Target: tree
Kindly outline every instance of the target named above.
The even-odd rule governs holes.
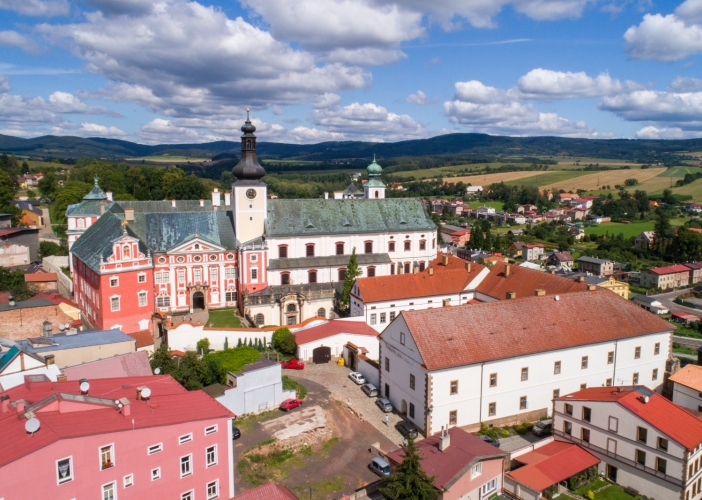
[[[47,241],[42,241],[39,243],[38,256],[41,259],[48,256],[68,256],[68,250],[67,245],[60,245],[53,242]]]
[[[59,187],[54,172],[48,172],[43,178],[38,181],[37,185],[38,189],[42,196],[45,196],[50,198],[54,198],[57,191]]]
[[[434,481],[435,477],[430,477],[422,470],[420,462],[422,458],[420,457],[413,437],[408,436],[406,445],[403,446],[404,454],[402,462],[396,467],[395,472],[383,478],[380,490],[382,493],[395,500],[434,500],[440,493],[434,485]]]
[[[208,338],[204,338],[200,340],[196,343],[197,348],[197,352],[200,354],[204,354],[203,355],[208,353],[210,348],[210,342]]]
[[[177,369],[173,375],[176,380],[188,390],[195,390],[203,388],[203,380],[206,380],[206,373],[205,364],[198,358],[196,353],[192,351],[188,351],[180,360]]]
[[[275,349],[283,354],[293,356],[297,350],[297,346],[294,334],[286,327],[282,327],[274,332],[272,338],[272,344]]]
[[[348,262],[341,296],[339,303],[339,309],[344,313],[348,314],[350,303],[350,292],[355,282],[356,278],[360,276],[362,272],[358,265],[355,246],[354,248]]]
[[[158,349],[151,356],[150,363],[152,371],[159,367],[161,374],[168,374],[173,375],[177,369],[177,365],[168,352],[168,344],[162,343]]]
[[[671,226],[669,217],[664,212],[660,212],[656,220],[654,227],[654,233],[655,235],[653,245],[655,251],[661,255],[666,255],[669,249],[671,241],[674,235],[674,231]]]

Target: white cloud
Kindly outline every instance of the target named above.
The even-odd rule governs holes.
[[[525,97],[541,100],[550,100],[585,97],[595,97],[620,93],[627,90],[641,88],[642,86],[634,82],[629,81],[625,82],[610,77],[608,73],[602,73],[593,78],[584,72],[562,72],[538,68],[530,71],[519,79],[518,87]]]
[[[157,1],[151,0],[82,0],[88,5],[100,11],[107,16],[122,15],[138,15],[150,12],[157,3]]]
[[[669,91],[676,92],[691,92],[702,91],[702,80],[700,79],[689,77],[676,77],[671,83],[668,88]]]
[[[288,132],[288,137],[291,142],[304,144],[307,143],[314,143],[330,141],[336,141],[347,140],[347,136],[342,133],[326,131],[302,126],[298,126]]]
[[[198,143],[219,140],[223,137],[206,134],[201,134],[199,131],[188,128],[175,125],[171,120],[157,118],[141,127],[136,135],[147,144],[164,144],[187,143]]]
[[[31,40],[15,31],[7,30],[5,31],[0,31],[0,46],[13,47],[18,47],[29,53],[34,53],[38,50],[36,44]]]
[[[702,122],[702,92],[693,92],[679,93],[663,91],[641,90],[624,94],[604,97],[599,105],[600,109],[610,111],[623,118],[630,121],[639,121],[662,122],[680,124],[686,123],[685,127],[698,127]]]
[[[425,106],[423,105],[428,105],[437,101],[437,98],[427,97],[423,91],[419,90],[414,94],[410,94],[406,99],[407,103],[415,104]]]
[[[278,116],[282,115],[284,111],[283,110],[280,106],[275,105],[273,106],[272,106],[271,110],[273,113],[274,114]]]
[[[70,10],[67,0],[0,0],[0,9],[7,10],[11,10],[26,16],[45,17],[64,16],[69,14]]]
[[[9,81],[4,75],[0,74],[0,94],[2,94],[6,93],[10,91],[10,86]]]
[[[456,82],[454,100],[444,102],[444,111],[452,122],[470,127],[474,131],[492,134],[511,135],[549,135],[579,137],[611,137],[611,134],[602,134],[588,127],[585,122],[562,118],[555,113],[538,111],[533,105],[521,102],[517,91],[500,89],[485,85],[481,82],[473,80],[466,82]]]
[[[51,111],[58,113],[85,114],[99,115],[101,114],[110,115],[114,117],[121,117],[120,114],[99,106],[90,106],[72,94],[60,91],[56,91],[48,97],[48,103]]]
[[[99,124],[85,122],[78,124],[66,121],[51,128],[51,133],[55,135],[70,135],[84,137],[124,138],[128,135],[124,131],[114,126],[107,126]]]
[[[681,129],[676,127],[670,128],[658,128],[654,126],[647,126],[642,128],[635,133],[635,137],[639,139],[684,139],[690,137]]]
[[[339,95],[332,93],[325,93],[317,97],[312,101],[312,106],[315,108],[325,108],[338,105],[341,101],[341,97]]]

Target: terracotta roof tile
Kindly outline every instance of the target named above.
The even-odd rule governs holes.
[[[103,359],[63,368],[62,371],[67,377],[68,381],[79,380],[84,378],[88,380],[121,377],[144,376],[149,376],[153,374],[149,362],[148,352],[143,351],[139,351]]]
[[[598,289],[593,291],[561,295],[557,300],[552,296],[535,296],[518,300],[509,300],[414,311],[406,311],[401,314],[418,347],[421,356],[428,370],[433,370],[525,355],[541,352],[673,330],[670,324],[627,300],[617,296],[605,289]]]
[[[505,277],[505,271],[507,264],[496,262],[484,280],[476,287],[476,291],[485,295],[501,300],[505,299],[507,291],[516,293],[516,299],[534,296],[537,289],[545,290],[547,295],[562,294],[587,290],[587,284],[568,279],[545,272],[535,270],[515,265],[510,265],[509,276]]]
[[[239,494],[234,497],[233,500],[299,500],[296,496],[285,487],[271,483],[269,483]]]
[[[145,347],[150,345],[154,345],[154,340],[150,331],[143,330],[138,332],[132,333],[127,334],[136,340],[135,348],[140,349],[138,348]]]
[[[49,282],[58,281],[58,277],[56,273],[36,273],[32,274],[25,274],[24,276],[25,282]]]
[[[299,345],[330,337],[342,333],[371,336],[376,338],[379,333],[366,323],[362,321],[331,320],[323,324],[304,329],[298,330],[294,332],[296,343]]]
[[[661,275],[666,274],[685,272],[689,272],[690,268],[685,265],[681,264],[674,265],[660,267],[647,269],[646,271]]]
[[[689,387],[699,392],[702,392],[702,366],[690,364],[688,364],[670,377],[670,381]]]

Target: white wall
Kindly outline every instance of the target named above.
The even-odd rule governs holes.
[[[379,370],[374,366],[362,359],[358,359],[357,366],[358,372],[362,374],[368,383],[370,383],[377,387],[378,387],[379,383]]]
[[[298,345],[297,351],[299,359],[311,361],[314,349],[324,346],[331,347],[331,355],[334,357],[341,357],[343,353],[343,346],[349,342],[359,347],[365,347],[368,351],[367,356],[371,359],[378,359],[379,353],[379,343],[377,338],[367,335],[363,335],[342,333],[319,340]]]
[[[237,386],[226,390],[223,396],[216,398],[223,405],[238,416],[248,414],[257,413],[275,408],[285,399],[295,397],[295,391],[284,391],[282,387],[282,372],[279,364],[264,368],[236,376]]]
[[[691,409],[695,411],[700,411],[700,407],[702,407],[702,400],[701,393],[695,390],[680,384],[674,382],[673,395],[673,402],[678,405]]]

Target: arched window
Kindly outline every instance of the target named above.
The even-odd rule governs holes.
[[[338,269],[338,281],[341,282],[345,280],[346,273],[346,269],[344,268],[340,269]]]
[[[247,140],[246,143],[246,149],[251,149],[251,140]]]
[[[420,244],[419,246],[421,251],[426,250],[426,240],[420,240]]]
[[[199,244],[195,244],[194,247],[195,250],[199,250],[200,249],[200,245]]]
[[[85,224],[84,219],[80,218],[77,221],[78,228],[84,228],[85,226]]]
[[[290,283],[290,273],[286,272],[285,273],[281,273],[281,285],[289,285]]]
[[[336,244],[336,255],[343,255],[344,253],[344,244],[343,242],[339,242],[337,243]]]
[[[374,277],[375,275],[376,268],[373,266],[369,266],[367,269],[367,276],[370,277]]]
[[[286,306],[286,312],[291,313],[297,312],[296,311],[296,305],[293,303],[291,303]]]
[[[314,257],[315,255],[315,245],[312,243],[306,245],[306,256],[309,257]]]
[[[366,254],[370,254],[373,253],[373,242],[371,241],[368,241],[364,242],[364,250]]]
[[[388,244],[388,251],[390,252],[394,252],[395,250],[395,243],[394,241],[390,241]]]
[[[317,271],[315,270],[310,270],[312,271],[308,271],[308,282],[311,283],[317,283]]]
[[[406,251],[410,251],[411,249],[411,241],[408,240],[404,242],[404,250]]]
[[[320,308],[319,310],[318,308],[317,315],[319,317],[325,317],[326,319],[326,312],[324,308]]]
[[[124,245],[122,251],[122,258],[125,259],[131,259],[131,250],[129,245]]]
[[[258,326],[262,326],[264,323],[264,316],[262,313],[258,313],[255,317],[255,324]]]
[[[278,257],[281,258],[287,258],[288,256],[288,249],[287,245],[280,245],[278,248]]]

